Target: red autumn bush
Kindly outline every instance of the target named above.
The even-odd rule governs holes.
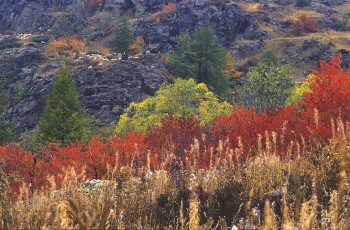
[[[147,135],[145,139],[149,146],[152,156],[152,161],[153,169],[158,169],[161,163],[165,161],[168,153],[173,154],[175,158],[184,160],[186,157],[186,150],[188,153],[189,149],[188,148],[194,143],[194,139],[201,139],[203,131],[199,124],[199,120],[195,119],[194,117],[184,118],[175,118],[171,116],[162,119],[160,127],[156,127],[151,130]]]
[[[10,190],[18,192],[24,182],[25,183],[29,184],[31,191],[33,191],[38,188],[44,186],[46,182],[45,179],[47,175],[47,166],[45,158],[40,158],[35,154],[29,151],[25,151],[18,147],[14,146],[7,145],[0,147],[0,161],[5,163],[4,172],[10,175],[15,175],[20,180],[16,181],[11,181]]]
[[[314,18],[306,16],[307,15],[302,15],[292,22],[291,29],[293,34],[299,36],[306,32],[307,33],[311,32],[315,32],[319,31],[319,26],[318,26],[316,21]]]
[[[311,85],[312,92],[308,93],[304,93],[303,97],[304,99],[301,105],[303,110],[305,111],[316,108],[319,110],[319,114],[321,118],[326,117],[332,116],[336,118],[340,116],[342,120],[350,120],[350,108],[349,104],[350,100],[350,70],[347,70],[341,67],[341,53],[336,57],[332,57],[331,63],[329,64],[325,61],[320,61],[320,73],[313,71],[315,78],[315,82],[312,82]]]

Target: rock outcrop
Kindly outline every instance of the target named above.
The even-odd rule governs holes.
[[[142,55],[138,58],[132,58],[127,61],[119,61],[115,57],[103,58],[97,57],[93,55],[77,55],[72,58],[68,65],[69,70],[76,83],[76,87],[82,104],[90,115],[93,115],[107,125],[112,122],[117,122],[124,109],[133,101],[139,102],[154,94],[159,88],[161,84],[167,80],[163,72],[165,69],[163,64],[155,55],[149,54],[147,55]],[[49,60],[41,54],[42,45],[34,45],[20,48],[16,50],[6,50],[0,51],[0,74],[6,82],[5,86],[8,93],[11,97],[8,107],[8,117],[10,121],[14,123],[13,129],[19,134],[27,130],[32,130],[36,125],[41,115],[45,108],[46,100],[50,92],[55,78],[58,74],[63,62],[61,58]]]
[[[241,10],[237,5],[232,3],[224,5],[216,4],[211,4],[205,0],[197,0],[193,1],[176,1],[176,10],[170,12],[160,21],[158,23],[150,22],[147,19],[139,21],[136,25],[137,30],[136,32],[144,38],[146,44],[150,46],[153,52],[169,52],[176,41],[176,37],[186,30],[193,31],[199,27],[208,27],[213,29],[216,33],[220,41],[225,44],[230,44],[238,37],[243,38],[247,38],[253,34],[258,28],[257,24],[253,18],[247,13]],[[144,1],[140,3],[149,12],[156,12],[163,9],[166,1]]]
[[[108,22],[114,21],[121,17],[124,11],[135,12],[137,5],[142,6],[145,12],[142,19],[137,22],[135,26],[135,34],[143,36],[147,45],[150,45],[152,51],[156,52],[160,51],[165,52],[169,51],[174,44],[178,35],[186,30],[192,31],[199,27],[209,27],[215,30],[221,42],[229,44],[233,42],[237,37],[251,39],[258,26],[254,19],[247,13],[243,11],[235,4],[231,3],[222,5],[220,4],[213,4],[206,0],[195,0],[191,1],[181,0],[172,1],[176,4],[176,10],[170,12],[157,23],[147,20],[152,14],[162,11],[168,0],[146,0],[142,1],[128,0],[104,0],[96,12],[91,12],[87,9],[79,13],[76,4],[76,0],[66,0],[62,1],[54,0],[42,0],[38,1],[34,0],[30,1],[26,0],[0,0],[0,8],[2,9],[0,15],[0,31],[11,30],[17,33],[33,33],[37,34],[56,33],[56,35],[79,34],[92,39],[98,36],[98,32],[94,31],[82,32],[82,28],[87,27],[86,18],[93,16],[100,11],[104,13],[104,20]]]

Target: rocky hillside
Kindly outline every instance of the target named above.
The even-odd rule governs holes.
[[[142,7],[144,12],[140,19],[134,25],[136,35],[142,35],[147,45],[153,48],[159,48],[153,52],[164,51],[169,51],[176,41],[176,37],[183,31],[188,30],[192,31],[198,27],[209,27],[215,29],[221,41],[230,42],[234,41],[238,35],[241,38],[253,38],[261,39],[254,34],[258,30],[258,26],[254,20],[248,13],[244,12],[235,3],[225,4],[213,4],[205,0],[199,0],[189,1],[179,0],[173,1],[176,5],[176,10],[170,12],[160,21],[156,23],[151,19],[152,14],[162,11],[165,5],[171,2],[167,0],[148,0],[139,2],[135,0],[105,0],[100,3],[97,8],[89,7],[88,1],[84,0],[86,9],[79,11],[76,0],[57,1],[53,0],[35,0],[31,1],[25,0],[20,1],[12,0],[0,1],[0,6],[2,10],[0,17],[0,30],[11,30],[17,33],[28,33],[32,34],[41,33],[50,33],[56,36],[62,34],[66,35],[79,34],[92,40],[96,40],[110,35],[111,29],[115,24],[116,20],[120,17],[134,15],[137,7]]]
[[[126,107],[133,101],[139,102],[152,95],[157,91],[162,83],[167,80],[164,74],[164,65],[154,54],[142,55],[138,58],[133,58],[126,61],[121,61],[116,57],[111,55],[106,57],[99,55],[82,55],[73,56],[68,64],[71,75],[75,80],[80,99],[89,114],[99,118],[103,123],[108,124],[116,121]],[[18,133],[33,129],[37,123],[41,114],[45,108],[45,103],[55,78],[58,74],[63,64],[62,58],[58,58],[51,60],[48,59],[41,53],[42,45],[32,45],[14,50],[6,50],[0,51],[0,74],[6,81],[5,87],[12,96],[8,109],[8,116],[10,120],[16,124],[15,129]]]
[[[301,81],[314,69],[319,69],[318,59],[328,59],[340,51],[344,54],[342,65],[349,66],[350,34],[340,30],[348,27],[340,27],[343,16],[350,12],[350,3],[346,0],[331,0],[313,1],[311,6],[305,7],[297,6],[293,0],[147,0],[140,1],[132,0],[0,0],[0,75],[6,84],[6,89],[11,96],[8,108],[8,117],[14,124],[14,130],[18,133],[33,129],[45,107],[45,102],[55,77],[62,66],[63,58],[45,51],[48,42],[63,37],[77,35],[84,39],[90,52],[73,55],[68,62],[69,69],[74,79],[82,102],[89,114],[97,117],[105,124],[118,121],[120,113],[133,101],[140,101],[149,96],[153,95],[162,83],[167,80],[165,66],[159,57],[167,55],[172,52],[177,36],[186,30],[193,31],[199,27],[209,27],[213,29],[221,42],[234,56],[237,69],[246,73],[250,67],[256,65],[261,55],[268,50],[274,51],[284,64],[290,64],[294,70],[293,75],[295,81]],[[142,37],[146,47],[143,55],[134,57],[127,61],[120,61],[117,54],[101,55],[101,50],[109,46],[114,28],[122,17],[130,17],[135,35]],[[300,33],[293,27],[302,15],[312,17],[317,25],[313,31],[304,30]],[[30,39],[38,35],[45,35],[48,39],[37,43]],[[173,8],[166,11],[169,4],[173,4]]]

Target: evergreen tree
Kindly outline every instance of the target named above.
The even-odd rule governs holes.
[[[146,10],[142,7],[143,6],[139,4],[137,5],[136,6],[135,17],[138,18],[142,17],[144,15],[145,11]]]
[[[87,123],[85,110],[81,106],[75,87],[75,82],[71,77],[66,67],[64,67],[56,78],[49,96],[47,100],[46,109],[40,119],[39,124],[38,122],[39,129],[36,135],[38,141],[42,143],[47,142],[66,144],[80,140],[84,137],[84,133],[86,130]]]
[[[127,58],[128,53],[129,49],[129,46],[133,43],[134,39],[134,33],[130,25],[130,23],[128,19],[124,17],[121,23],[117,25],[114,33],[114,37],[111,42],[111,47],[113,51],[118,52],[124,54],[125,58],[126,60]]]
[[[7,121],[6,116],[6,112],[7,100],[6,95],[4,92],[3,82],[0,79],[0,145],[1,145],[5,142],[7,142],[11,140],[12,138],[12,134],[9,130],[10,123]]]
[[[175,48],[175,52],[169,59],[168,67],[171,73],[182,78],[192,78],[196,79],[198,83],[206,83],[210,89],[220,95],[224,95],[229,86],[228,77],[225,73],[227,66],[226,60],[227,54],[225,48],[220,45],[214,31],[208,28],[198,28],[191,36],[187,31],[179,36],[177,44]]]

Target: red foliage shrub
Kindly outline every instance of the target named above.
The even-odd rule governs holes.
[[[300,105],[303,110],[303,114],[313,112],[317,107],[318,113],[318,118],[319,122],[325,121],[329,121],[330,118],[337,119],[339,118],[343,121],[350,121],[350,70],[346,70],[341,67],[341,53],[336,57],[332,57],[331,63],[329,64],[325,61],[320,61],[321,70],[320,73],[313,71],[315,77],[315,81],[311,83],[312,93],[304,93],[303,100]]]
[[[267,108],[264,113],[257,113],[252,109],[248,111],[243,108],[233,110],[230,116],[221,115],[212,124],[212,128],[210,136],[218,138],[214,141],[229,139],[231,149],[238,148],[238,139],[240,139],[244,148],[245,155],[251,155],[261,150],[268,150],[273,145],[273,151],[279,154],[290,152],[293,144],[295,150],[303,148],[308,148],[316,145],[320,142],[326,142],[336,134],[336,125],[341,132],[344,129],[340,123],[336,124],[338,120],[345,122],[350,122],[350,72],[340,67],[341,54],[337,57],[333,57],[330,65],[321,60],[321,73],[314,71],[315,81],[311,85],[313,92],[303,94],[303,102],[298,103],[302,110],[300,111],[295,107],[288,106],[283,108]],[[317,138],[317,143],[314,142]]]
[[[198,141],[201,137],[203,132],[198,120],[193,117],[185,118],[178,118],[176,119],[171,116],[164,118],[161,122],[162,126],[153,128],[147,135],[145,140],[148,144],[150,148],[152,155],[152,161],[153,169],[159,168],[160,164],[166,160],[166,153],[172,153],[178,159],[184,159],[186,156],[186,151],[194,142],[195,137]]]
[[[40,158],[31,152],[29,151],[25,151],[17,147],[7,145],[0,148],[0,160],[5,163],[5,167],[4,172],[10,175],[16,175],[21,180],[17,181],[11,181],[10,185],[10,189],[13,191],[18,192],[23,182],[29,184],[32,191],[45,185],[46,181],[45,182],[47,166],[45,158]]]
[[[56,146],[54,150],[50,150],[49,154],[53,157],[49,163],[51,169],[50,173],[54,175],[59,175],[61,167],[74,167],[79,174],[85,166],[86,176],[89,179],[96,178],[102,178],[107,176],[107,168],[108,166],[120,168],[122,166],[127,166],[125,165],[136,167],[146,166],[145,162],[147,159],[148,148],[144,141],[144,137],[142,133],[137,134],[132,132],[127,134],[124,138],[117,137],[113,137],[107,140],[102,140],[96,136],[91,139],[88,143],[84,144],[76,143],[60,148]]]
[[[319,26],[318,26],[316,21],[314,18],[306,16],[307,15],[302,15],[298,17],[298,19],[293,21],[291,27],[292,33],[298,36],[306,32],[316,32],[319,30]]]

